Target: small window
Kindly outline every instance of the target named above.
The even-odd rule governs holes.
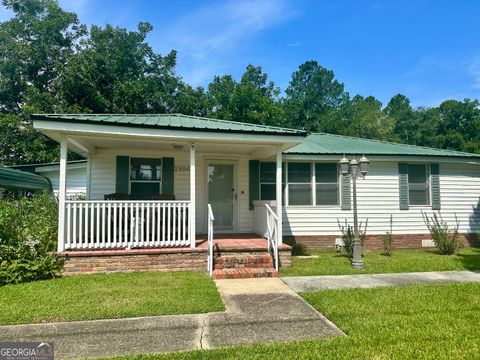
[[[149,200],[154,195],[160,194],[161,190],[162,170],[162,164],[161,159],[137,158],[131,158],[130,185],[130,191],[135,199],[144,200]]]
[[[262,162],[260,165],[260,200],[276,200],[276,164],[272,163]]]
[[[339,186],[338,181],[339,177],[338,172],[338,168],[336,163],[316,163],[315,166],[316,195],[316,205],[339,205]]]
[[[409,205],[430,205],[429,182],[429,169],[428,165],[422,164],[408,164],[408,175],[409,197]]]
[[[289,163],[287,168],[288,174],[287,178],[288,180],[288,205],[312,205],[311,182],[312,177],[311,170],[311,163]]]
[[[276,163],[272,162],[260,162],[260,200],[276,200]],[[285,188],[285,163],[282,163],[282,192]]]

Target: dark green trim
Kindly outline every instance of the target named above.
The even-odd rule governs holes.
[[[129,180],[130,162],[130,158],[127,156],[120,156],[122,155],[116,157],[116,193],[127,194],[129,193]]]
[[[408,210],[409,208],[409,197],[408,174],[408,164],[406,163],[400,163],[398,164],[399,172],[399,206],[400,210]]]
[[[257,160],[249,160],[249,209],[252,210],[254,209],[253,202],[255,200],[259,200],[260,174],[260,162]]]
[[[432,163],[430,166],[431,180],[431,184],[432,210],[440,210],[441,208],[440,191],[440,183],[439,174],[440,176],[439,164],[437,163]]]
[[[162,169],[163,173],[162,182],[162,194],[166,194],[173,195],[174,193],[174,158],[168,157],[164,157],[163,160]]]
[[[350,177],[348,176],[341,176],[341,209],[344,210],[351,210],[351,184]]]

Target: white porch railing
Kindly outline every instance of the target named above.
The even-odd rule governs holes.
[[[212,209],[210,204],[207,205],[208,209],[208,233],[207,237],[208,241],[208,263],[207,261],[208,271],[208,272],[211,277],[213,270],[214,254],[213,233],[213,225],[214,217]]]
[[[274,262],[274,266],[277,271],[279,268],[279,258],[278,243],[279,245],[278,238],[278,217],[268,204],[265,204],[267,216],[267,232],[266,236],[268,244],[268,252],[272,255]]]
[[[66,200],[65,205],[65,249],[102,249],[160,247],[190,246],[190,217],[191,201],[114,201],[110,200],[86,201],[78,201]]]

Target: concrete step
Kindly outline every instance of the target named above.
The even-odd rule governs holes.
[[[271,256],[267,253],[260,254],[248,254],[222,255],[214,260],[214,269],[228,269],[251,268],[272,268],[273,264]]]
[[[279,277],[278,271],[272,268],[245,268],[241,269],[215,269],[212,274],[212,279],[238,279],[251,278],[274,277]]]

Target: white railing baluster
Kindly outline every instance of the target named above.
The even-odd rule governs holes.
[[[208,240],[207,254],[208,258],[207,259],[207,270],[210,276],[211,276],[213,271],[214,255],[213,233],[213,225],[214,217],[212,209],[210,204],[208,204],[207,207],[208,216],[207,231],[207,242]]]
[[[274,266],[277,271],[279,268],[279,264],[278,241],[278,219],[277,215],[273,211],[268,204],[265,204],[267,213],[267,236],[268,252],[272,255],[274,262]]]
[[[66,200],[65,207],[66,234],[65,249],[95,249],[104,248],[109,249],[139,247],[166,247],[185,246],[190,244],[189,234],[190,222],[189,212],[192,206],[190,201],[149,201],[77,200]]]
[[[77,246],[78,239],[77,228],[77,204],[75,203],[72,204],[73,208],[73,216],[72,227],[73,237],[72,248],[76,248]]]
[[[71,247],[71,204],[65,204],[66,208],[66,220],[67,234],[67,238],[65,244],[65,249],[67,249]]]

